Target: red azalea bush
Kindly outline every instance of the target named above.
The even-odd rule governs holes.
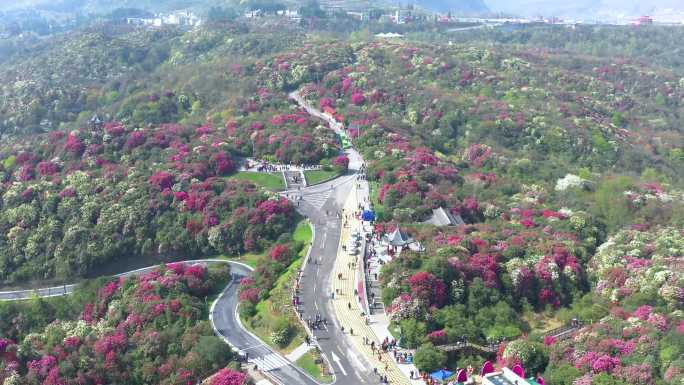
[[[142,131],[134,131],[129,135],[125,145],[128,150],[131,150],[140,146],[144,144],[146,140],[146,136],[144,132]]]
[[[271,259],[280,263],[289,264],[294,255],[293,249],[289,245],[283,244],[276,244],[271,250],[270,255]]]
[[[152,186],[154,186],[160,190],[168,189],[173,185],[174,181],[174,177],[171,173],[162,171],[163,172],[158,172],[149,177],[149,181]]]
[[[426,272],[419,272],[409,277],[408,282],[411,289],[411,292],[414,297],[419,298],[427,303],[438,307],[443,306],[446,301],[446,286],[443,281],[431,274]]]
[[[346,155],[341,155],[333,159],[332,164],[335,167],[339,169],[344,172],[348,170],[350,160],[349,159]]]
[[[437,330],[432,332],[427,335],[427,339],[434,345],[442,345],[446,343],[447,341],[447,335],[445,330]]]
[[[79,138],[74,133],[70,133],[67,137],[66,142],[64,146],[65,151],[80,156],[84,150],[85,146]]]

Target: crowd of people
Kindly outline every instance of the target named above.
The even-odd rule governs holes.
[[[314,170],[320,170],[323,166],[316,164],[306,164],[302,163],[297,165],[284,164],[276,163],[272,163],[264,161],[254,161],[248,159],[245,163],[246,170],[250,170],[255,169],[259,172],[275,172],[301,170],[305,171]]]

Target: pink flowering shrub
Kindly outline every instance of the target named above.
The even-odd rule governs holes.
[[[92,326],[84,327],[57,320],[46,331],[35,330],[31,338],[32,359],[18,360],[16,355],[17,345],[6,339],[0,340],[0,379],[4,379],[14,372],[18,374],[20,384],[97,384],[152,383],[162,385],[181,385],[194,384],[214,373],[216,367],[225,367],[231,355],[228,346],[214,336],[213,331],[201,314],[206,314],[203,297],[197,296],[193,287],[198,279],[204,284],[210,274],[203,265],[172,264],[129,277],[109,281],[99,289],[96,302],[87,305],[83,311],[83,318]],[[245,374],[221,371],[212,379],[223,381],[218,384],[244,384]],[[218,356],[202,356],[198,345],[212,343]],[[225,283],[213,281],[215,292],[222,290]],[[65,330],[66,336],[55,339],[60,333],[55,334],[53,330]],[[139,379],[134,373],[144,373],[146,380]],[[175,283],[171,286],[162,286],[167,279]],[[103,325],[105,321],[108,326],[103,329],[94,325]],[[227,272],[219,269],[215,272],[221,275]],[[175,340],[178,344],[170,347]]]
[[[129,135],[127,140],[126,143],[126,149],[131,150],[140,146],[144,144],[146,140],[146,136],[144,132],[142,131],[134,131]]]
[[[26,182],[34,179],[35,175],[34,174],[34,168],[30,165],[26,165],[22,167],[18,170],[17,176],[17,180],[21,182]]]
[[[354,105],[359,106],[360,106],[364,104],[366,100],[365,96],[362,93],[358,92],[354,92],[351,97],[351,101]]]
[[[335,167],[343,171],[345,171],[348,169],[350,160],[349,159],[346,155],[341,155],[333,159],[332,164]]]
[[[653,373],[657,373],[650,363],[645,363],[646,357],[656,354],[659,350],[657,341],[664,336],[672,326],[666,322],[654,323],[647,321],[654,317],[666,320],[664,316],[656,312],[653,307],[644,304],[631,313],[617,306],[612,309],[612,315],[593,324],[585,326],[570,339],[566,339],[549,346],[551,353],[551,359],[552,363],[568,362],[587,375],[596,375],[600,373],[606,373],[623,380],[630,384],[649,385],[654,384]],[[677,343],[670,339],[662,339],[663,344]]]
[[[476,167],[481,167],[486,160],[492,156],[492,150],[489,146],[481,144],[474,144],[467,148],[463,156],[463,159],[471,163]]]
[[[85,146],[82,142],[77,136],[71,133],[67,136],[66,142],[64,146],[64,150],[75,155],[81,155],[85,148]]]
[[[445,330],[437,330],[432,332],[427,335],[427,338],[432,344],[437,345],[442,345],[446,343],[447,341],[447,335]]]
[[[321,98],[319,103],[319,107],[322,111],[325,107],[329,107],[334,108],[334,103],[332,99],[327,97],[325,98]]]
[[[243,290],[242,290],[239,295],[239,300],[242,302],[247,301],[253,303],[251,304],[255,304],[258,302],[259,298],[260,290],[256,288],[248,288]]]
[[[48,161],[45,161],[38,163],[37,168],[38,171],[41,176],[51,176],[57,174],[59,171],[59,166],[56,164],[52,162]]]
[[[247,377],[246,374],[229,369],[222,369],[212,377],[210,381],[210,385],[245,385]]]
[[[229,174],[235,170],[235,166],[232,160],[223,152],[220,152],[212,156],[212,164],[214,171],[217,176],[223,176]]]

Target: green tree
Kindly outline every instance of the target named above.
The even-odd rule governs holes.
[[[497,290],[485,286],[484,282],[479,278],[475,278],[469,287],[468,302],[468,310],[472,312],[477,312],[479,309],[491,306],[499,302],[500,296]]]
[[[506,347],[503,356],[507,364],[512,364],[520,361],[524,367],[532,374],[540,373],[544,372],[549,360],[547,352],[544,346],[540,343],[532,342],[528,340],[519,339],[509,343]]]
[[[224,363],[230,360],[234,356],[229,346],[225,344],[222,340],[214,336],[201,336],[194,350],[197,354],[199,358],[196,363],[203,372],[215,371],[221,368]]]
[[[407,319],[400,322],[403,344],[409,348],[415,348],[421,345],[425,340],[427,332],[427,326],[425,322],[417,321],[414,319]]]
[[[447,359],[446,353],[436,348],[431,343],[427,343],[420,346],[417,350],[414,356],[414,363],[419,370],[426,372],[431,372],[442,368],[445,366]]]
[[[634,182],[631,178],[622,176],[623,177],[613,177],[605,179],[600,184],[595,194],[595,198],[596,212],[604,219],[609,231],[615,230],[620,227],[629,222],[632,215],[627,200],[623,198],[623,193],[634,187]]]
[[[437,323],[446,329],[447,335],[450,342],[452,342],[465,335],[468,339],[480,339],[480,328],[474,324],[473,318],[469,316],[464,305],[460,304],[456,304],[454,305],[445,307],[437,312],[435,319]]]
[[[612,114],[611,120],[612,124],[618,127],[622,127],[625,125],[626,121],[622,114],[620,112],[616,111]]]

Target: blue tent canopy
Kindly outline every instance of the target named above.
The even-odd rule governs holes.
[[[374,221],[375,219],[375,215],[374,211],[370,210],[364,210],[362,214],[362,219],[365,221]]]
[[[431,374],[430,376],[436,380],[441,381],[443,381],[452,376],[453,376],[454,373],[448,370],[447,370],[442,369],[432,373]]]

